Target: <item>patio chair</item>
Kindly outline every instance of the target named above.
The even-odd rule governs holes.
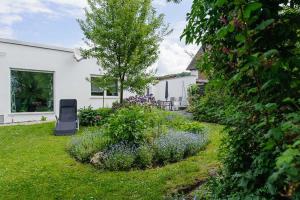
[[[76,130],[79,130],[79,121],[77,118],[77,100],[75,99],[62,99],[61,101],[60,99],[59,118],[56,115],[57,123],[56,121],[56,126],[54,132],[55,135],[58,136],[71,135],[75,134]]]

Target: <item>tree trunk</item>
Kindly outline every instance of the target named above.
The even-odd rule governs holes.
[[[104,91],[103,93],[103,109],[104,107],[105,98],[104,95]]]
[[[124,88],[123,81],[121,81],[120,84],[120,102],[122,105],[123,101],[123,94],[124,90],[123,92]]]

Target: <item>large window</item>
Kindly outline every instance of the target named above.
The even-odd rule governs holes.
[[[53,107],[53,73],[35,72],[27,71],[11,70],[11,112],[15,113],[22,112],[51,112],[54,110]]]
[[[104,90],[101,88],[97,86],[97,78],[99,77],[91,77],[91,95],[94,96],[103,96],[104,94]]]

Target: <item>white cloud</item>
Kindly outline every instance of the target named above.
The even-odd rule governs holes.
[[[47,0],[47,1],[57,4],[65,5],[81,8],[83,8],[87,6],[87,0]]]
[[[39,0],[13,0],[15,1],[9,0],[1,0],[0,3],[0,14],[7,14],[11,15],[12,14],[31,13],[52,13],[51,9],[50,9],[43,3]]]
[[[1,27],[0,25],[0,38],[7,38],[12,39],[13,37],[13,30],[9,27]]]
[[[186,53],[186,51],[190,52],[194,54],[197,52],[198,48],[197,46],[193,45],[186,46],[182,46],[179,44],[175,42],[168,40],[166,40],[161,44],[160,49],[160,54],[158,62],[156,64],[158,70],[158,74],[160,75],[177,73],[185,71],[192,59],[192,57]]]
[[[166,6],[167,2],[166,0],[153,0],[153,6],[156,7],[162,7]]]
[[[15,23],[22,21],[23,18],[22,15],[28,13],[38,13],[51,14],[52,10],[50,9],[43,3],[39,0],[1,0],[0,3],[0,36],[2,37],[9,38],[13,38],[14,34],[14,32],[12,26]]]
[[[18,15],[0,15],[0,24],[9,25],[11,25],[17,22],[18,22],[22,21],[22,17]]]
[[[159,76],[160,75],[177,73],[185,71],[192,59],[192,58],[189,54],[195,55],[199,48],[198,46],[194,45],[187,45],[182,41],[180,41],[180,37],[184,29],[186,23],[185,21],[181,21],[179,22],[174,24],[173,26],[174,28],[172,33],[168,36],[165,39],[161,44],[160,49],[160,53],[159,60],[155,64],[153,67],[157,68]]]

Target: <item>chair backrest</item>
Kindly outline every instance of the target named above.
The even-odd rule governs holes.
[[[75,99],[61,99],[60,102],[60,108],[59,117],[60,121],[66,122],[70,122],[78,120],[77,119],[77,100]]]

